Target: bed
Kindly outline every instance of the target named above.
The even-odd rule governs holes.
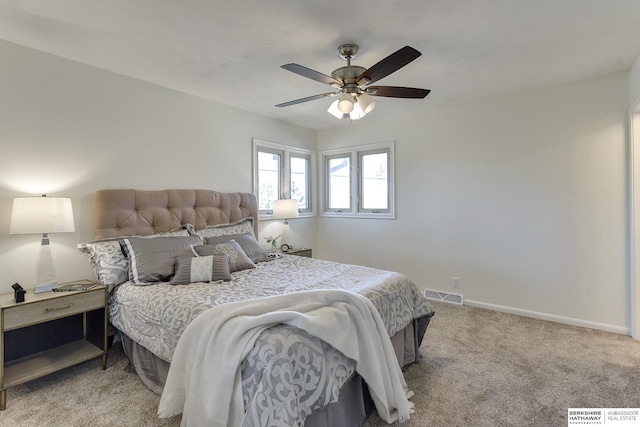
[[[97,191],[94,198],[94,241],[78,245],[92,263],[97,280],[110,288],[109,309],[110,322],[121,337],[126,354],[141,380],[155,393],[162,394],[169,372],[178,362],[171,363],[182,336],[195,327],[195,319],[225,307],[259,305],[258,301],[302,295],[315,297],[314,292],[348,294],[366,301],[379,318],[399,366],[419,362],[419,348],[434,311],[411,281],[399,273],[284,254],[276,257],[267,254],[257,241],[257,205],[255,195],[247,193],[223,193],[210,190],[168,190],[152,191],[117,189]],[[302,328],[286,324],[274,324],[257,333],[240,366],[241,402],[235,402],[235,410],[242,405],[243,425],[303,425],[307,426],[362,425],[375,404],[357,362]],[[209,367],[212,361],[199,363]]]

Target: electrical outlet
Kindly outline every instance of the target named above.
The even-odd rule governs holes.
[[[452,280],[452,284],[453,288],[457,289],[461,288],[460,279],[459,277],[453,277]]]

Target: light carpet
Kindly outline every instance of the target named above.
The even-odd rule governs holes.
[[[474,308],[435,303],[436,313],[428,329],[421,349],[422,361],[405,369],[406,382],[416,394],[412,399],[417,409],[410,420],[397,426],[567,426],[567,408],[574,407],[605,407],[640,408],[640,342],[625,336]],[[0,412],[0,426],[179,426],[180,417],[163,420],[156,417],[159,399],[141,383],[136,375],[125,370],[127,362],[118,344],[109,351],[108,369],[102,372],[99,360],[90,361],[34,381],[9,389],[7,393],[7,410]],[[373,413],[364,426],[379,427],[388,425]]]

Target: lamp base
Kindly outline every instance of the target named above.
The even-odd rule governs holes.
[[[57,288],[56,270],[55,269],[50,247],[48,236],[44,233],[40,249],[39,258],[37,268],[37,277],[36,284],[34,288],[34,293],[38,293],[50,291]]]
[[[285,220],[282,231],[281,236],[282,234],[281,243],[283,244],[287,244],[291,249],[293,246],[291,242],[291,237],[290,228],[288,222],[288,220]]]

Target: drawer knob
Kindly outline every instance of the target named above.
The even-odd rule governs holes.
[[[49,312],[53,311],[58,310],[69,308],[74,305],[72,304],[74,303],[68,303],[70,304],[61,305],[59,306],[46,308],[46,311]]]

